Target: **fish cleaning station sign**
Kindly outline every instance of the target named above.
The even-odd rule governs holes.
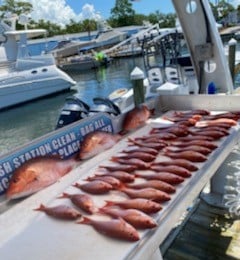
[[[111,118],[104,114],[98,114],[90,119],[87,118],[78,122],[55,131],[38,139],[37,139],[30,143],[9,154],[0,157],[0,195],[4,194],[8,186],[9,181],[15,169],[16,169],[24,163],[29,160],[34,158],[39,157],[50,155],[59,155],[62,159],[66,159],[72,156],[77,153],[80,149],[81,142],[88,133],[93,132],[99,130],[108,132],[112,132],[114,131]]]

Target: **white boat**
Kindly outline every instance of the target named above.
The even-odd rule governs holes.
[[[193,224],[187,231],[191,236],[189,245],[185,242],[183,249],[179,249],[178,257],[169,259],[189,259],[198,258],[200,240],[204,242],[205,253],[202,260],[211,253],[211,258],[215,259],[219,247],[223,247],[221,259],[239,258],[239,242],[233,243],[230,257],[226,246],[213,240],[213,248],[209,248],[213,235],[206,238],[198,236],[197,230],[201,229],[206,218],[211,214],[211,221],[207,228],[214,233],[222,234],[222,240],[226,241],[227,245],[232,244],[233,234],[238,237],[239,229],[236,221],[236,232],[231,224],[229,210],[239,218],[239,207],[240,203],[239,188],[239,147],[235,146],[239,142],[240,132],[240,125],[239,121],[231,127],[226,136],[210,141],[218,146],[203,161],[193,162],[197,169],[180,183],[176,185],[176,191],[170,195],[170,199],[161,203],[162,210],[150,216],[157,222],[154,229],[138,229],[139,238],[134,241],[120,241],[114,238],[105,237],[106,233],[98,227],[94,228],[88,225],[77,225],[75,221],[68,221],[56,220],[41,212],[35,210],[42,204],[48,207],[53,207],[61,204],[73,206],[69,199],[58,199],[65,193],[71,194],[80,193],[74,183],[85,183],[87,179],[101,173],[109,173],[108,169],[103,171],[101,167],[109,168],[110,165],[120,166],[112,160],[114,156],[119,156],[129,148],[129,140],[145,140],[154,127],[165,129],[174,123],[165,117],[186,112],[188,116],[195,110],[207,111],[213,116],[224,111],[239,112],[239,95],[233,95],[232,90],[233,85],[228,67],[224,67],[226,60],[219,36],[213,26],[214,19],[208,0],[172,0],[180,19],[188,44],[194,70],[199,88],[197,94],[176,95],[172,93],[157,96],[145,103],[151,108],[155,108],[155,116],[144,125],[122,137],[121,141],[116,144],[106,151],[100,153],[92,158],[81,162],[71,171],[57,182],[22,200],[9,203],[4,196],[13,171],[26,161],[39,155],[58,154],[64,158],[68,158],[78,152],[79,141],[88,133],[100,130],[117,133],[121,130],[125,114],[120,115],[116,118],[101,113],[48,134],[0,158],[0,191],[3,196],[1,205],[0,224],[0,246],[2,258],[14,260],[32,258],[39,260],[59,259],[63,260],[76,259],[110,259],[114,260],[125,259],[144,260],[163,259],[163,251],[158,248],[172,231],[176,232],[176,227],[181,225],[188,220],[187,212],[195,211],[196,199],[202,199],[214,209],[205,215],[203,220],[194,219]],[[115,188],[108,193],[99,195],[91,194],[95,205],[99,208],[106,206],[106,201],[122,201],[129,197],[120,189]],[[89,219],[98,220],[109,220],[109,216],[103,215],[98,211],[86,218],[84,214],[79,221],[85,224],[91,224]],[[210,95],[203,93],[207,84],[214,80],[219,89],[221,94]],[[226,174],[232,183],[233,194],[227,194],[228,204],[224,204]],[[226,215],[227,223],[219,222],[220,214],[216,215],[217,207],[221,208],[221,215]],[[157,156],[158,162],[170,159],[165,157],[161,150]],[[141,169],[137,170],[138,174],[143,170],[149,177],[150,169],[147,163],[147,171]],[[138,184],[144,181],[134,174],[135,182]],[[201,71],[205,62],[210,66]],[[196,129],[190,127],[190,137]],[[212,67],[213,62],[218,63],[218,68]],[[206,34],[211,37],[211,41],[206,41]],[[173,239],[168,241],[168,246],[173,243]],[[187,254],[193,248],[193,255]],[[145,145],[143,141],[138,147]],[[197,243],[192,247],[194,239]],[[203,188],[208,187],[208,192]]]
[[[27,39],[39,36],[44,34],[47,32],[41,29],[27,30],[15,30],[7,25],[4,21],[1,21],[0,26],[1,33],[0,37],[1,41],[0,52],[0,109],[6,108],[58,92],[70,89],[75,83],[75,81],[57,67],[52,54],[44,54],[33,56],[29,55],[28,48],[28,43]]]
[[[227,56],[228,57],[229,46],[224,46],[216,24],[213,28],[215,36],[214,40],[217,47],[214,49],[210,44],[199,44],[197,48],[199,48],[198,52],[191,50],[191,42],[188,41],[186,46],[186,41],[183,37],[183,32],[181,27],[164,29],[150,41],[148,41],[143,50],[143,56],[145,60],[145,69],[136,68],[131,74],[131,79],[143,79],[143,85],[145,93],[145,100],[160,95],[177,95],[208,94],[208,85],[214,82],[215,88],[216,86],[215,92],[220,94],[233,93],[239,93],[239,90],[233,88],[233,84],[231,76],[227,74],[228,79],[225,85],[213,76],[215,70],[224,70],[230,71],[226,67],[228,64]],[[125,111],[128,110],[134,106],[134,91],[133,88],[126,92],[127,93],[119,92],[115,91],[109,95],[109,98],[118,105],[121,111]],[[199,63],[195,66],[193,55],[197,55],[197,59],[201,59],[202,52],[201,48],[206,48],[208,59],[200,66]],[[240,60],[239,51],[236,51],[236,65],[238,65]],[[161,64],[155,57],[157,52],[161,57]],[[213,51],[219,52],[214,57]],[[181,54],[181,48],[185,49]],[[193,52],[191,56],[191,51]]]

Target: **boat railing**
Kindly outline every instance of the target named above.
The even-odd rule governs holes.
[[[153,30],[159,31],[159,25],[157,24],[151,26],[145,30],[139,32],[133,35],[129,38],[117,44],[105,51],[108,54],[113,52],[117,50],[123,46],[129,45],[135,42],[137,44],[138,41],[139,43],[138,39],[142,38],[142,39]]]

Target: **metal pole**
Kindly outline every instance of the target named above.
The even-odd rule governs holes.
[[[230,72],[232,77],[232,81],[234,82],[235,78],[235,60],[236,48],[237,42],[236,40],[232,38],[228,43],[229,48],[228,59]]]
[[[133,89],[134,101],[135,107],[143,103],[144,103],[145,99],[145,92],[143,82],[144,77],[144,73],[140,68],[136,67],[135,67],[130,76],[131,76],[131,80],[133,81]]]

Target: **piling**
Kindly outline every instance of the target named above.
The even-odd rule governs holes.
[[[234,82],[235,78],[235,57],[237,41],[236,40],[232,38],[228,43],[229,48],[228,59],[230,72],[232,77],[232,81]]]
[[[133,87],[134,103],[135,107],[145,102],[145,91],[143,82],[144,78],[144,73],[140,68],[136,67],[135,67],[130,76],[131,79],[133,83]]]

